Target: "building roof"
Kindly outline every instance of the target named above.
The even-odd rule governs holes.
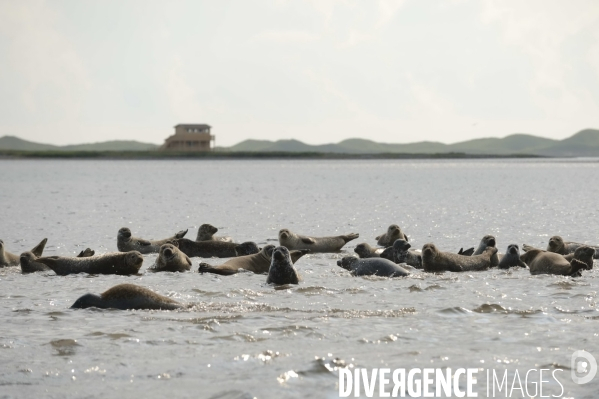
[[[173,127],[176,127],[174,128],[181,127],[187,127],[200,128],[204,129],[207,128],[211,128],[211,126],[207,124],[179,124]]]

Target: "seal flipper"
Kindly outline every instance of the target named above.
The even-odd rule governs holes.
[[[308,244],[314,244],[315,242],[315,240],[309,237],[303,236],[300,237],[300,238],[303,243]]]
[[[375,237],[375,241],[376,239],[378,241],[382,236],[383,235],[378,235],[380,236]]]
[[[137,239],[138,244],[142,246],[150,246],[153,244],[149,241],[144,239]]]
[[[299,250],[294,250],[290,251],[290,256],[293,264],[295,264],[300,258],[306,254],[311,252],[311,250],[307,249],[301,249]]]
[[[352,240],[359,238],[359,234],[357,233],[352,233],[342,236],[345,242],[346,243]]]
[[[36,256],[39,257],[41,257],[44,249],[47,242],[47,238],[44,238],[41,242],[30,251],[31,252]]]
[[[525,244],[523,244],[522,249],[525,252],[527,252],[531,250],[538,249],[538,248]]]
[[[462,250],[464,249],[462,248],[461,247],[458,253],[459,255],[468,256],[472,256],[472,255],[474,252],[474,247],[472,247],[466,250]]]
[[[175,238],[178,239],[182,238],[187,234],[188,230],[187,228],[186,230],[182,230],[175,234]]]
[[[186,260],[190,267],[192,266],[192,262],[190,258],[187,255],[183,254],[185,256]]]
[[[91,257],[91,256],[95,255],[95,251],[90,249],[91,248],[86,248],[86,249],[80,252],[77,256],[78,258],[87,257]]]
[[[583,262],[578,260],[579,259],[573,259],[571,262],[571,272],[569,275],[572,277],[581,277],[582,275],[582,270],[583,270],[587,269],[587,265]]]
[[[59,258],[59,256],[51,256],[49,257],[41,257],[37,259],[36,258],[36,262],[41,263],[45,265],[51,269],[58,275],[65,275],[70,274],[68,270],[65,271],[63,267],[56,263]]]
[[[219,269],[212,266],[206,263],[201,262],[199,266],[198,271],[198,273],[211,273],[221,275],[230,275],[237,274],[238,272],[234,270],[230,269]]]
[[[409,240],[409,236],[408,238],[407,234],[404,233],[405,241],[408,242]]]

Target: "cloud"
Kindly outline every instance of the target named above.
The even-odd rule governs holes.
[[[261,42],[261,41],[266,42],[289,43],[293,42],[296,43],[305,43],[314,41],[319,39],[321,37],[318,35],[307,31],[281,30],[268,30],[259,33],[253,36],[251,40]]]

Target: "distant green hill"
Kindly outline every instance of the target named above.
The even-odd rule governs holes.
[[[12,136],[4,136],[0,138],[0,150],[35,151],[144,151],[157,149],[158,145],[133,141],[111,141],[95,143],[74,145],[58,146],[46,144],[35,143]]]
[[[519,154],[557,156],[599,156],[599,130],[586,129],[564,140],[556,140],[525,134],[515,134],[500,138],[484,138],[449,144],[426,141],[406,144],[384,143],[379,143],[369,140],[356,138],[344,140],[336,144],[310,145],[297,140],[280,140],[276,141],[256,140],[247,140],[230,147],[220,149],[224,151],[241,152],[305,152],[363,154],[391,153],[396,154],[425,154],[448,153],[452,152],[479,155],[515,155]]]

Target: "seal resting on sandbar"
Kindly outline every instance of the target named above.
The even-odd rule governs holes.
[[[184,237],[188,230],[183,230],[177,233],[172,237],[160,240],[147,240],[137,237],[133,237],[130,228],[124,227],[119,230],[117,236],[117,247],[120,252],[138,251],[143,254],[158,253],[162,245]]]
[[[479,255],[483,253],[487,248],[492,247],[496,247],[496,238],[492,235],[485,235],[481,240],[478,246],[473,255]],[[491,259],[491,267],[497,266],[499,263],[499,257],[496,250]]]
[[[403,277],[409,275],[409,272],[393,262],[383,258],[372,258],[360,259],[353,256],[347,256],[337,261],[337,265],[351,272],[352,275],[357,276],[369,276],[373,275],[387,277]]]
[[[147,271],[158,272],[179,272],[190,271],[192,263],[188,256],[183,253],[173,244],[165,244],[161,246],[158,258],[157,257],[155,264]]]
[[[71,307],[71,309],[83,309],[93,307],[104,309],[137,310],[141,309],[154,310],[175,310],[183,307],[182,304],[172,299],[154,292],[144,287],[132,284],[120,284],[111,288],[99,295],[89,293],[80,297]]]
[[[493,247],[487,247],[481,255],[464,256],[452,253],[444,252],[439,251],[434,244],[428,243],[423,246],[422,251],[422,255],[423,269],[428,272],[437,272],[450,271],[455,272],[476,271],[485,270],[491,267],[491,259],[493,255],[497,253],[497,248]]]
[[[13,266],[20,266],[20,257],[5,250],[5,246],[3,240],[0,240],[0,268],[4,267]],[[47,242],[47,238],[44,238],[41,242],[34,247],[30,252],[34,255],[38,257],[42,255],[44,249]]]
[[[409,241],[407,235],[403,233],[398,225],[392,223],[388,228],[387,232],[383,234],[376,237],[377,244],[384,247],[388,247],[392,246],[394,242],[398,239],[403,239],[401,240]]]
[[[212,257],[225,258],[249,255],[258,253],[260,250],[256,243],[250,241],[239,244],[237,243],[218,241],[194,241],[183,238],[174,241],[183,253],[190,257],[198,257],[207,258]]]
[[[526,268],[526,264],[520,259],[520,255],[519,246],[516,244],[510,244],[507,248],[506,254],[502,257],[498,264],[498,268],[503,269],[508,269],[511,267],[515,267],[517,266]]]
[[[361,258],[363,259],[377,257],[381,257],[381,253],[383,252],[383,248],[377,248],[373,247],[367,243],[360,243],[354,248],[354,252]]]
[[[268,284],[282,285],[289,284],[299,284],[300,277],[297,271],[294,267],[291,259],[289,250],[283,246],[279,246],[274,249],[272,254],[271,261],[266,282]]]
[[[411,246],[408,242],[402,239],[397,239],[393,244],[393,261],[397,264],[405,263],[418,269],[422,269],[422,258],[421,254],[416,252],[417,251],[410,250]]]
[[[238,273],[240,268],[242,269],[253,272],[257,274],[268,273],[272,258],[272,254],[275,249],[275,245],[266,245],[258,254],[241,256],[230,259],[223,264],[218,266],[213,266],[207,263],[200,263],[198,271],[200,273],[212,273],[222,275],[230,275]],[[290,252],[290,257],[293,264],[294,264],[304,255],[310,252],[310,250],[295,250]]]
[[[288,229],[280,229],[278,236],[280,245],[292,250],[308,249],[313,253],[339,252],[346,243],[359,237],[359,234],[355,233],[351,233],[346,235],[326,237],[310,237],[297,234],[292,232]]]
[[[587,269],[588,265],[585,261],[592,256],[594,250],[592,247],[584,246],[577,248],[578,254],[575,250],[575,257],[570,261],[560,254],[539,249],[531,249],[520,257],[523,262],[527,264],[532,275],[543,274],[550,274],[572,276],[579,276],[581,271]]]
[[[143,262],[143,257],[141,253],[137,251],[131,251],[124,253],[111,253],[97,256],[87,257],[64,257],[54,256],[37,258],[36,262],[44,264],[54,271],[58,275],[63,275],[83,273],[94,274],[111,274],[126,275],[137,274]]]
[[[202,224],[199,228],[197,234],[196,241],[209,241],[214,240],[228,242],[232,242],[232,238],[228,236],[214,236],[215,233],[218,232],[218,228],[210,224]]]
[[[595,250],[594,258],[599,258],[599,247],[590,245],[573,242],[565,242],[561,236],[552,236],[549,240],[548,244],[547,251],[557,253],[562,255],[566,255],[571,254],[575,252],[577,248],[584,246],[592,248]]]

